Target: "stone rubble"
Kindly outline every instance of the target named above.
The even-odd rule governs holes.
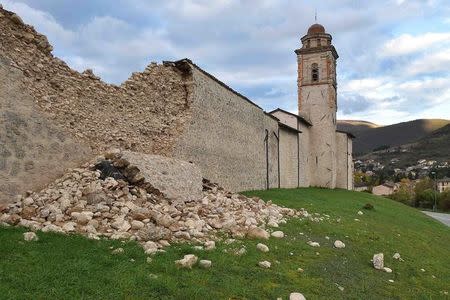
[[[379,270],[383,270],[384,266],[384,257],[383,253],[377,253],[379,254],[374,254],[373,259],[373,264],[374,268]]]
[[[264,268],[269,268],[271,267],[271,263],[267,261],[261,261],[257,264],[261,267]]]
[[[185,255],[182,259],[175,261],[175,264],[180,267],[185,268],[190,268],[197,263],[198,257],[192,254],[187,254],[189,255]]]
[[[23,234],[24,240],[27,241],[38,241],[39,239],[37,235],[33,232],[27,232]]]
[[[306,299],[303,294],[296,292],[292,293],[291,293],[289,297],[289,300],[306,300]]]
[[[317,242],[309,241],[306,243],[312,247],[320,247],[320,244]]]
[[[225,191],[214,184],[204,180],[200,199],[167,199],[164,194],[142,175],[140,169],[122,157],[119,151],[111,151],[79,168],[69,169],[67,173],[39,192],[30,192],[2,210],[0,214],[0,224],[4,223],[26,227],[34,231],[40,230],[45,232],[74,233],[82,234],[93,239],[105,238],[116,239],[136,240],[143,246],[147,254],[153,254],[174,242],[185,242],[204,244],[206,250],[215,249],[215,241],[223,237],[244,238],[269,239],[270,235],[265,229],[268,222],[280,224],[285,222],[287,218],[299,218],[309,214],[305,211],[281,207],[254,197],[250,198],[242,195]],[[105,176],[104,170],[98,170],[100,163],[109,167],[118,179]]]
[[[262,252],[269,252],[269,249],[267,245],[260,243],[258,243],[256,247],[257,249],[258,250]]]
[[[341,242],[343,241],[337,240],[334,242],[334,247],[337,248],[345,248],[345,243]]]
[[[272,232],[271,235],[273,237],[278,238],[282,238],[284,237],[284,233],[281,231],[274,231],[276,232]]]
[[[212,266],[212,262],[209,260],[200,260],[199,262],[199,266],[202,268],[210,268]]]

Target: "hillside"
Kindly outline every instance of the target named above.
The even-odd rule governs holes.
[[[414,163],[421,159],[441,161],[450,161],[450,124],[447,125],[434,131],[426,136],[419,139],[417,142],[403,145],[400,148],[407,152],[391,151],[378,151],[362,156],[365,159],[374,159],[385,164],[387,164],[392,158],[398,158],[399,160],[396,166],[401,167],[410,166],[412,161]]]
[[[136,242],[123,242],[103,239],[99,241],[89,240],[81,236],[37,232],[39,242],[24,242],[21,228],[0,228],[0,294],[6,299],[46,298],[63,299],[124,299],[275,299],[279,297],[288,300],[290,292],[300,292],[308,299],[445,299],[445,293],[450,292],[448,285],[450,258],[450,229],[416,210],[391,200],[364,193],[310,188],[304,189],[258,191],[246,193],[250,196],[259,196],[266,200],[272,199],[274,203],[297,209],[303,207],[321,219],[316,221],[301,219],[292,219],[275,230],[284,231],[285,238],[271,238],[265,241],[238,239],[232,243],[218,242],[214,251],[194,250],[190,244],[175,244],[154,255],[151,262],[147,262],[147,256]],[[196,265],[190,270],[176,268],[174,261],[190,253],[212,261],[211,269],[203,269]],[[373,254],[383,252],[385,265],[394,271],[389,273],[374,269],[371,262]],[[256,243],[264,243],[270,248],[269,252],[261,252],[256,249]],[[333,248],[334,240],[340,240],[346,244],[344,249]],[[267,269],[258,266],[258,262],[264,260],[271,262],[271,267]],[[375,210],[365,210],[361,207],[368,202],[374,204]],[[114,255],[110,252],[120,247],[124,249],[123,253]],[[238,249],[247,249],[240,257],[232,253]],[[320,242],[320,247],[309,247],[308,241]],[[395,252],[400,253],[403,261],[392,259]],[[360,210],[364,211],[363,215],[356,214]]]
[[[421,119],[417,120],[411,121],[385,126],[377,126],[371,123],[366,124],[359,121],[338,121],[338,129],[348,131],[352,133],[357,137],[354,141],[354,152],[356,157],[359,154],[370,152],[379,147],[384,145],[395,146],[412,143],[420,139],[425,137],[434,131],[450,123],[450,120],[438,119]]]

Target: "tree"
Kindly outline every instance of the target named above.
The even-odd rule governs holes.
[[[428,177],[425,177],[416,183],[414,190],[415,196],[414,202],[412,203],[414,207],[420,206],[424,207],[419,203],[421,202],[425,203],[428,202],[428,197],[430,196],[430,192],[434,194],[434,183],[432,179]],[[433,202],[434,204],[434,200],[433,198]]]
[[[391,195],[391,199],[410,205],[413,200],[414,202],[414,194],[411,181],[405,178],[401,180],[398,190]]]
[[[445,211],[450,211],[450,190],[448,189],[447,189],[439,195],[439,208]]]

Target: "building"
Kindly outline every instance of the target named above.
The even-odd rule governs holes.
[[[36,32],[34,28],[23,23],[17,15],[1,8],[0,31],[2,35],[0,43],[0,105],[2,112],[0,123],[0,136],[5,137],[0,146],[0,202],[12,201],[15,195],[30,190],[37,190],[61,176],[66,168],[73,168],[111,148],[122,148],[137,152],[171,156],[195,163],[201,168],[203,177],[218,183],[227,189],[235,191],[316,186],[320,187],[353,189],[352,134],[336,130],[337,95],[336,70],[337,53],[331,42],[332,38],[320,24],[313,24],[301,39],[301,47],[295,51],[298,70],[298,98],[292,100],[298,103],[298,113],[277,109],[269,113],[204,70],[188,59],[160,64],[152,63],[143,71],[133,73],[128,80],[118,86],[105,83],[90,70],[78,73],[52,54],[52,47],[44,36]]]
[[[384,196],[393,194],[396,190],[396,186],[394,183],[390,182],[385,182],[385,183],[381,185],[375,186],[372,189],[372,194],[378,195],[380,196]]]
[[[450,190],[450,178],[446,177],[443,178],[436,181],[437,187],[438,192],[441,193],[445,191],[446,190]]]

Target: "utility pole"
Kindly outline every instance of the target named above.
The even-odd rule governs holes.
[[[437,184],[436,171],[435,173],[434,171],[430,173],[433,175],[434,175],[434,200],[433,211],[436,211],[437,209]]]

